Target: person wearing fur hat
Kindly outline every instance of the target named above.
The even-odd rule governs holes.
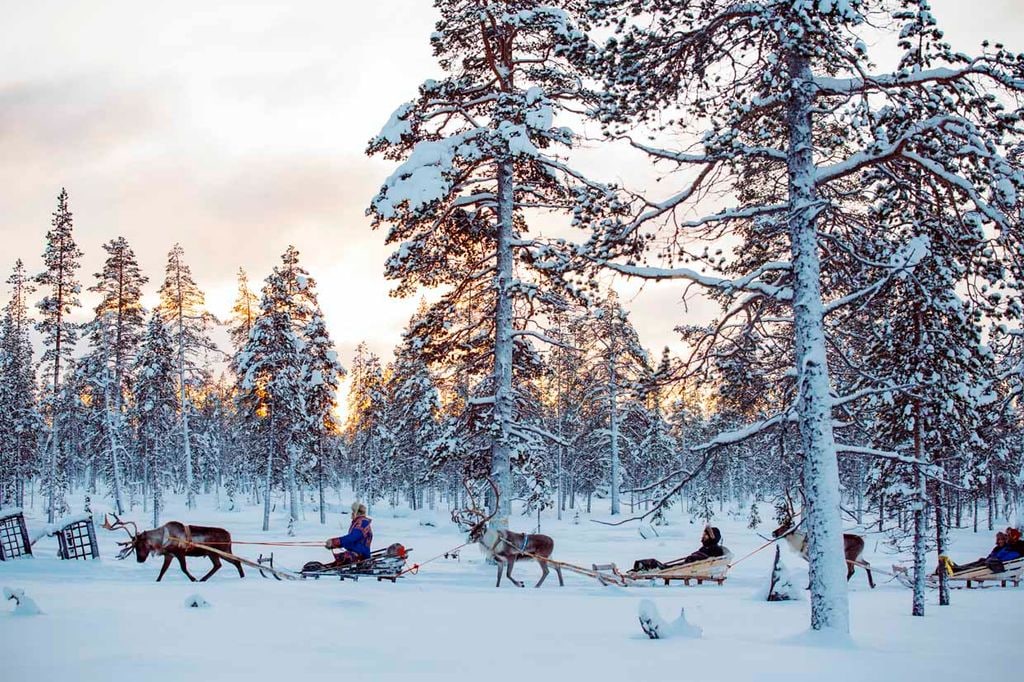
[[[348,533],[343,536],[328,539],[325,543],[326,548],[331,550],[340,549],[344,551],[335,552],[336,564],[341,565],[358,562],[370,558],[373,535],[371,525],[371,519],[367,517],[367,506],[359,501],[352,503],[351,510],[351,523]]]

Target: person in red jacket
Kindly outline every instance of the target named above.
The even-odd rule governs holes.
[[[367,508],[365,504],[358,502],[354,502],[351,507],[351,523],[348,533],[343,536],[328,539],[325,543],[326,548],[332,550],[341,549],[341,552],[335,552],[335,565],[344,565],[362,561],[370,557],[373,535],[371,525],[371,519],[367,517]]]

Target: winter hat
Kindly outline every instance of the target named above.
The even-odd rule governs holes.
[[[711,527],[710,529],[716,543],[720,543],[722,538],[720,530],[716,527]]]
[[[351,510],[354,515],[366,515],[367,511],[366,505],[358,501],[354,501],[351,506]]]
[[[1010,542],[1017,542],[1021,540],[1021,530],[1012,527],[1007,529],[1007,535]]]

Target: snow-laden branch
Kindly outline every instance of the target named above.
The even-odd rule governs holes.
[[[538,332],[530,330],[520,330],[512,332],[512,337],[528,336],[533,337],[547,344],[574,351],[581,351],[581,349]]]
[[[1015,90],[1024,90],[1024,80],[1011,77],[976,59],[966,66],[959,69],[944,67],[911,72],[907,71],[894,74],[867,75],[859,78],[846,78],[816,77],[813,81],[820,95],[855,95],[878,90],[890,89],[896,87],[916,87],[930,83],[951,83],[971,75],[983,75]]]
[[[684,279],[708,288],[717,289],[724,292],[743,291],[761,294],[779,301],[788,301],[792,299],[792,290],[788,287],[778,287],[761,282],[757,278],[768,271],[789,270],[789,264],[780,262],[767,263],[748,275],[735,279],[730,279],[707,276],[689,268],[665,268],[629,265],[606,261],[605,266],[620,273],[644,279],[662,280],[667,279]]]

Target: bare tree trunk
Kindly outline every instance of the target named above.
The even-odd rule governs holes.
[[[619,448],[619,424],[617,404],[618,393],[617,388],[617,379],[615,351],[613,346],[609,366],[609,375],[610,379],[609,392],[610,432],[611,441],[610,464],[610,494],[611,498],[610,507],[610,515],[618,515],[620,511],[621,468]]]
[[[498,487],[499,497],[496,515],[493,522],[496,528],[508,529],[512,494],[510,452],[510,426],[513,416],[513,395],[512,378],[513,356],[513,310],[512,306],[513,262],[512,246],[514,205],[513,164],[509,159],[498,160],[497,186],[498,194],[496,299],[495,304],[494,375],[495,394],[494,412],[498,422],[499,432],[492,445],[491,473]]]
[[[787,112],[789,143],[787,153],[789,189],[789,224],[794,280],[794,330],[798,387],[797,413],[804,455],[803,479],[805,494],[811,601],[811,626],[813,630],[826,630],[849,634],[849,612],[840,510],[838,465],[832,426],[830,383],[826,356],[818,247],[815,215],[819,209],[815,188],[812,130],[813,78],[808,58],[795,50],[788,55],[789,71],[793,80]]]

